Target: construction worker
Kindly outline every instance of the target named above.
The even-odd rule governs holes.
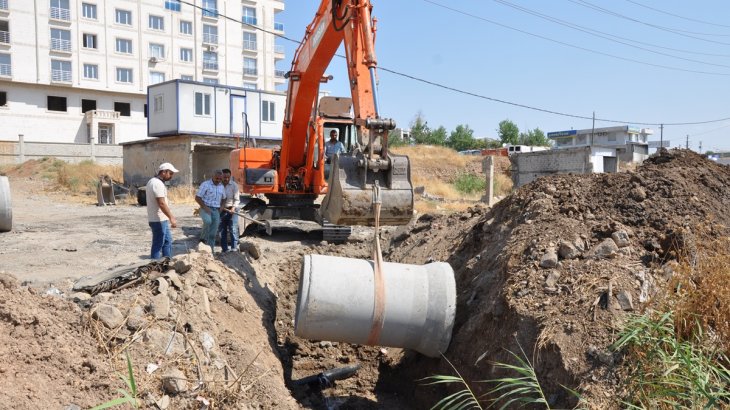
[[[325,144],[325,159],[326,163],[330,163],[333,156],[337,154],[343,153],[346,151],[344,146],[338,139],[338,135],[337,130],[333,129],[330,133],[330,138]]]

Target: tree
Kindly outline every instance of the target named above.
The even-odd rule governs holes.
[[[500,122],[499,125],[498,133],[502,144],[506,144],[515,145],[519,144],[519,130],[517,126],[512,122],[507,119]]]
[[[388,135],[388,145],[392,147],[397,147],[406,145],[405,141],[403,139],[399,130],[391,130]]]
[[[452,148],[457,151],[459,151],[477,148],[477,143],[473,136],[473,130],[470,129],[468,125],[458,125],[454,131],[452,131],[447,141],[446,140],[446,145]]]
[[[440,126],[435,130],[431,131],[428,137],[426,144],[435,145],[445,145],[447,138],[447,131],[444,126]]]
[[[543,131],[538,128],[532,129],[534,130],[529,130],[525,133],[520,133],[519,138],[520,144],[526,145],[537,146],[548,146],[548,147],[552,145],[551,141],[547,138]]]
[[[411,138],[414,143],[419,144],[427,144],[427,141],[430,137],[431,132],[421,112],[418,112],[413,120],[410,125],[411,131]]]

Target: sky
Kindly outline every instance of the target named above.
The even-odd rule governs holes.
[[[730,1],[724,0],[475,0],[372,0],[373,16],[377,18],[376,54],[378,59],[378,92],[381,117],[394,119],[399,127],[408,128],[419,113],[432,130],[442,125],[450,133],[459,125],[469,125],[477,138],[498,138],[498,122],[509,118],[522,131],[539,128],[545,132],[591,128],[594,113],[597,127],[623,125],[654,130],[651,140],[659,140],[663,123],[663,139],[675,147],[688,145],[693,150],[730,150],[730,19]],[[276,42],[285,47],[286,57],[276,68],[288,71],[297,46],[319,5],[319,1],[289,0],[275,19],[284,24],[285,36]],[[336,78],[323,87],[334,95],[349,96],[344,59],[335,56],[327,72]],[[707,122],[688,126],[671,124]]]

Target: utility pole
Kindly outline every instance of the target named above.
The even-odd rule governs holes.
[[[699,153],[702,154],[702,141],[699,141]]]
[[[660,124],[660,149],[663,148],[663,124]]]
[[[689,135],[686,135],[686,149],[689,149]]]
[[[592,148],[594,141],[595,123],[595,111],[593,111],[593,116],[592,129],[590,145]]]

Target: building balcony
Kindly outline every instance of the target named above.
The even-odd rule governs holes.
[[[72,51],[71,40],[53,39],[52,37],[50,46],[52,51],[69,52],[69,53]]]
[[[255,41],[243,41],[243,50],[250,51],[256,51],[257,49],[257,42]]]
[[[277,31],[284,31],[284,24],[279,22],[274,22],[274,30]]]
[[[0,10],[8,11],[8,0],[0,0]]]
[[[51,80],[54,82],[61,82],[70,83],[72,80],[72,73],[71,71],[61,70],[51,70]]]
[[[0,43],[7,44],[11,43],[10,42],[10,33],[7,31],[0,31]]]
[[[218,10],[214,8],[203,8],[202,12],[202,16],[205,18],[217,19],[218,17]]]
[[[243,71],[244,76],[256,76],[258,75],[258,71],[257,68],[244,68]]]
[[[97,120],[102,120],[107,121],[112,120],[112,121],[120,119],[120,113],[116,111],[104,110],[90,110],[85,113],[85,119],[87,123],[91,123]]]
[[[286,74],[286,70],[275,70],[275,77],[280,78],[284,78],[285,74]]]
[[[0,76],[5,77],[10,77],[12,74],[11,64],[0,64]]]
[[[65,21],[70,21],[70,9],[55,7],[51,7],[50,10],[50,19]]]
[[[244,23],[248,25],[255,26],[257,25],[257,19],[256,17],[244,16],[242,20],[243,22]]]
[[[282,56],[285,52],[285,49],[283,45],[276,45],[275,44],[274,49],[275,54],[282,54]]]
[[[217,45],[218,43],[218,34],[204,33],[203,36],[203,43],[206,44],[212,44]]]
[[[203,61],[203,70],[212,71],[216,71],[219,69],[218,66],[218,62],[216,61]]]

